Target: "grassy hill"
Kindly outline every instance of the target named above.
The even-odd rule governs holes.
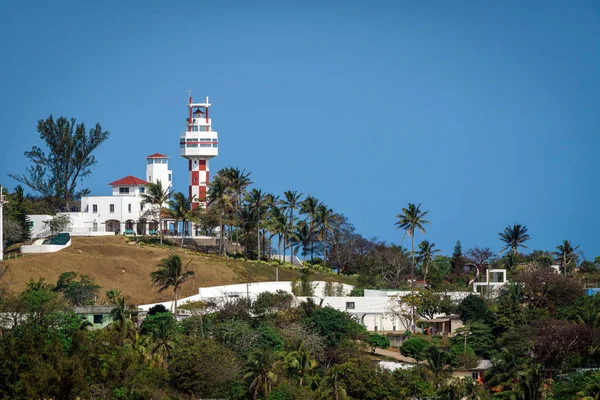
[[[132,303],[140,304],[171,300],[172,291],[157,293],[150,280],[149,276],[161,259],[175,253],[181,256],[184,264],[191,260],[189,268],[195,271],[195,277],[184,285],[181,292],[181,297],[197,294],[199,287],[204,287],[256,281],[275,281],[275,267],[265,263],[251,262],[207,255],[188,255],[181,249],[166,246],[162,248],[140,245],[120,236],[111,236],[94,238],[82,237],[72,238],[72,246],[57,253],[45,254],[28,254],[24,257],[4,262],[10,267],[0,283],[8,286],[10,290],[21,292],[29,279],[44,278],[46,282],[54,284],[62,272],[72,271],[92,277],[100,287],[101,296],[109,289],[117,289],[131,298]],[[313,274],[312,280],[329,280],[353,284],[352,278],[323,274]],[[294,270],[279,268],[279,280],[291,280],[299,277],[299,273]]]

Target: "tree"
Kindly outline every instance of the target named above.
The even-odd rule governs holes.
[[[243,379],[249,382],[249,390],[253,395],[253,399],[256,400],[260,392],[266,398],[272,389],[274,383],[276,383],[278,378],[273,370],[274,365],[277,360],[273,352],[269,351],[256,351],[251,353],[245,365],[245,374]]]
[[[178,343],[172,351],[168,369],[170,381],[173,388],[180,392],[190,395],[194,398],[228,398],[232,383],[240,378],[240,372],[239,361],[232,351],[214,341],[189,338]]]
[[[513,257],[517,257],[519,247],[528,248],[523,244],[531,238],[527,233],[528,229],[525,225],[515,224],[512,226],[507,226],[504,231],[499,233],[500,240],[506,244],[501,248],[501,252],[512,248]]]
[[[308,226],[308,230],[312,233],[316,231],[317,223],[318,209],[321,204],[317,198],[308,194],[300,204],[300,212],[307,215]],[[314,243],[315,235],[311,234],[310,239],[310,244],[311,266],[313,263]]]
[[[424,360],[427,356],[427,352],[430,346],[431,346],[428,341],[422,338],[416,338],[410,337],[404,341],[400,347],[400,353],[405,356],[413,358],[418,361]]]
[[[71,217],[67,214],[58,214],[43,222],[50,229],[51,233],[59,233],[64,231],[68,227],[71,222]]]
[[[427,281],[427,276],[429,272],[429,266],[433,258],[434,254],[441,252],[439,249],[434,249],[435,244],[425,240],[419,244],[418,259],[423,265],[424,269],[424,281]]]
[[[281,200],[282,208],[284,212],[288,211],[288,217],[286,233],[284,236],[284,259],[285,257],[285,251],[286,247],[290,242],[290,238],[293,228],[295,224],[294,210],[298,209],[302,195],[303,194],[296,191],[284,191],[284,199]],[[290,261],[294,260],[293,259],[293,255],[290,250]]]
[[[572,267],[576,260],[577,255],[575,253],[579,246],[574,247],[573,248],[569,240],[564,240],[562,244],[556,247],[558,251],[552,253],[560,264],[560,266],[566,276],[568,267]]]
[[[308,323],[312,326],[315,331],[323,336],[326,344],[330,347],[336,347],[342,340],[347,339],[355,340],[363,338],[366,334],[365,328],[358,322],[353,319],[348,313],[329,307],[317,308],[308,319]]]
[[[86,275],[81,275],[79,280],[76,280],[78,274],[75,272],[64,272],[58,278],[56,286],[54,290],[63,294],[64,298],[73,306],[93,305],[98,294],[100,286],[95,284],[92,278]]]
[[[24,231],[21,225],[16,221],[9,217],[3,220],[3,227],[2,225],[3,233],[3,240],[7,243],[16,243],[20,241],[24,235]]]
[[[234,209],[238,212],[240,211],[243,197],[243,193],[247,187],[253,183],[249,178],[251,174],[250,172],[246,173],[246,169],[242,170],[238,168],[226,168],[221,175],[227,183],[227,185],[234,194],[232,204]],[[236,253],[238,252],[239,240],[236,230]]]
[[[423,218],[430,212],[428,211],[420,211],[421,203],[416,207],[413,203],[409,203],[407,208],[402,209],[403,213],[397,215],[398,220],[396,223],[397,229],[402,229],[411,237],[412,251],[411,290],[414,289],[415,275],[415,262],[416,264],[415,253],[414,238],[415,230],[418,229],[424,234],[425,234],[424,224],[428,224],[431,223]],[[416,329],[414,325],[414,316],[412,317],[413,332]]]
[[[414,287],[415,271],[415,253],[414,238],[415,230],[418,229],[424,234],[425,234],[424,224],[428,224],[431,223],[423,218],[430,212],[428,211],[421,211],[420,209],[421,203],[417,206],[411,203],[409,203],[407,208],[402,209],[403,213],[397,215],[398,220],[396,223],[397,229],[403,229],[407,235],[411,238],[412,244],[412,274],[411,287]]]
[[[62,198],[65,206],[69,210],[71,200],[87,194],[88,190],[77,190],[77,184],[90,175],[97,161],[92,154],[94,150],[108,138],[109,132],[103,131],[99,122],[87,132],[84,123],[76,125],[74,118],[69,119],[62,117],[55,120],[52,115],[47,119],[38,121],[37,129],[48,150],[48,154],[37,146],[33,146],[31,151],[26,151],[25,156],[34,164],[27,168],[25,175],[8,175],[46,197]]]
[[[174,306],[174,315],[177,315],[177,310],[178,292],[182,285],[189,279],[194,276],[194,271],[186,270],[192,260],[183,268],[182,267],[181,258],[175,254],[163,259],[162,259],[156,270],[150,274],[153,284],[158,287],[158,292],[165,290],[172,286],[175,295]]]
[[[162,211],[165,204],[169,201],[171,194],[168,187],[164,189],[162,183],[159,179],[156,183],[152,182],[148,183],[145,192],[141,194],[142,204],[149,204],[152,206],[150,210],[156,213],[156,218],[158,222],[158,229],[160,237],[160,245],[162,246],[163,241],[162,218]]]
[[[318,365],[317,361],[311,354],[310,350],[305,348],[301,345],[295,350],[290,352],[286,355],[284,360],[289,370],[295,375],[299,376],[299,385],[302,386],[304,377],[310,375],[313,371]]]
[[[256,220],[257,242],[257,259],[261,260],[260,234],[261,214],[264,214],[266,211],[266,197],[260,189],[253,188],[247,195],[247,200],[249,204],[250,209],[254,215]]]
[[[328,262],[327,257],[327,235],[331,228],[331,221],[334,214],[332,209],[328,207],[322,202],[317,209],[317,221],[318,225],[319,239],[322,243],[323,255],[323,267],[327,267]]]
[[[364,341],[371,348],[371,352],[374,353],[377,348],[386,349],[390,347],[390,341],[386,336],[374,333],[369,333]]]
[[[170,212],[176,221],[182,221],[182,232],[181,245],[183,246],[185,236],[186,228],[186,224],[190,219],[192,215],[192,211],[191,207],[195,197],[188,198],[182,192],[178,192],[173,194],[172,199],[168,201],[168,203],[171,209]]]
[[[461,320],[465,323],[473,321],[480,321],[484,322],[489,321],[491,315],[488,306],[484,299],[477,295],[471,294],[464,298],[461,303],[459,307],[459,311]]]
[[[479,356],[487,357],[494,346],[494,338],[492,335],[491,327],[483,322],[477,321],[472,321],[460,328],[456,329],[454,338],[452,338],[453,344],[461,344],[466,348],[467,344]]]
[[[231,209],[232,204],[232,200],[226,180],[218,174],[209,185],[208,192],[208,207],[213,207],[218,210],[219,220],[219,255],[224,255],[224,237],[225,223],[224,221],[226,213]]]

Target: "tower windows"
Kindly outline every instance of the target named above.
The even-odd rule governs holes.
[[[97,213],[98,209],[98,208],[97,204],[93,204],[92,207],[92,211],[93,213]]]
[[[129,194],[129,187],[120,187],[119,189],[119,193],[122,194]]]
[[[172,180],[172,174],[168,174],[168,181],[171,182]]]
[[[114,204],[110,204],[109,207],[109,211],[110,213],[114,213],[115,209]]]
[[[132,208],[131,204],[128,204],[128,212],[131,213],[132,209]]]

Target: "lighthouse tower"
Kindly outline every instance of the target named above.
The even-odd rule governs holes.
[[[188,102],[189,116],[186,121],[186,131],[180,134],[180,155],[188,160],[189,177],[190,181],[189,186],[189,196],[193,198],[192,209],[197,208],[200,204],[204,204],[206,199],[207,187],[209,180],[209,160],[218,155],[218,137],[217,132],[212,130],[212,124],[209,115],[209,108],[211,105],[207,96],[203,103],[193,103],[191,95]]]

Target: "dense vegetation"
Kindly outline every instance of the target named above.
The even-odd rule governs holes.
[[[119,292],[109,290],[101,301],[112,308],[113,323],[106,329],[90,331],[71,307],[96,303],[100,290],[90,277],[66,271],[53,286],[41,280],[30,282],[22,294],[0,289],[1,340],[0,344],[0,398],[116,398],[351,399],[463,399],[598,399],[600,390],[600,295],[585,296],[584,285],[598,281],[600,258],[586,260],[575,245],[564,239],[553,252],[535,249],[524,255],[530,237],[526,225],[514,224],[499,232],[503,252],[499,256],[488,248],[474,247],[464,252],[459,240],[451,255],[442,255],[430,240],[415,241],[417,233],[426,234],[428,211],[410,203],[397,216],[396,225],[411,239],[411,248],[362,237],[344,215],[335,212],[315,197],[288,190],[279,197],[250,187],[249,173],[228,167],[218,172],[209,186],[205,208],[190,210],[191,199],[163,188],[160,182],[150,184],[143,201],[154,205],[154,216],[160,223],[162,204],[168,204],[170,216],[185,223],[194,222],[205,234],[218,236],[217,246],[207,250],[221,255],[265,260],[274,254],[301,256],[305,266],[302,278],[293,284],[295,294],[313,295],[309,272],[317,270],[357,276],[358,286],[351,295],[360,295],[363,288],[413,289],[401,302],[409,306],[388,310],[410,321],[398,352],[419,362],[412,369],[389,372],[374,364],[375,350],[390,347],[388,336],[368,333],[349,314],[309,302],[295,305],[291,296],[283,292],[262,294],[253,302],[243,299],[182,305],[191,316],[181,322],[160,306],[150,311],[142,322],[136,308]],[[57,212],[57,199],[70,203],[82,194],[65,181],[62,189],[39,198],[28,196],[17,186],[5,208],[5,241],[18,242],[28,240],[27,214]],[[471,295],[457,304],[443,294],[448,290],[468,290],[492,268],[507,269],[510,282],[499,294]],[[151,277],[158,290],[173,289],[176,300],[180,285],[192,275],[175,255],[163,260]],[[418,333],[416,323],[427,328],[429,318],[458,313],[465,324],[452,338]],[[452,378],[452,371],[469,371],[488,358],[492,366],[479,381]],[[333,285],[326,289],[329,295],[339,294]],[[64,222],[57,218],[55,231]]]

